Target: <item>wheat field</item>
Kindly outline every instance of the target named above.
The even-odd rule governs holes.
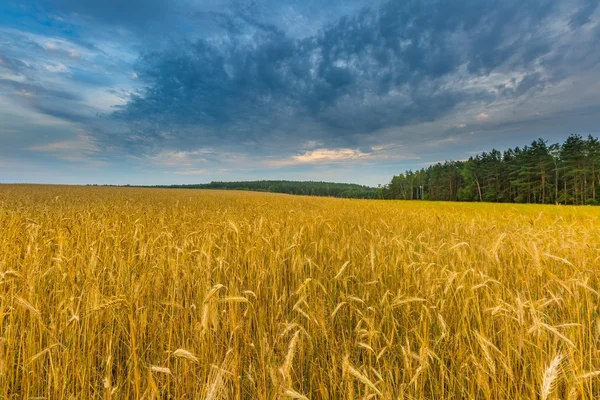
[[[590,399],[600,397],[600,209],[591,207],[538,206],[347,200],[242,192],[83,187],[0,185],[0,399],[535,399]]]

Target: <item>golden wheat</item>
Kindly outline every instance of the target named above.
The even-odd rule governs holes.
[[[554,399],[591,399],[600,397],[600,208],[585,207],[505,205],[349,200],[238,192],[87,187],[0,185],[0,398],[89,399],[206,399],[330,399],[349,398],[418,399]]]

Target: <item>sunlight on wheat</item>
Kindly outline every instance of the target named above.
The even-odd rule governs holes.
[[[9,185],[0,186],[0,398],[58,399],[340,399],[600,399],[600,208],[583,207],[344,200],[243,192]]]

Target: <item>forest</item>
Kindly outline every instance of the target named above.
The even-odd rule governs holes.
[[[269,180],[261,180],[259,181],[245,181],[225,182],[215,181],[205,184],[176,185],[162,186],[154,186],[159,187],[186,189],[211,189],[242,190],[259,191],[300,195],[320,196],[350,198],[365,199],[372,199],[382,196],[382,191],[371,187],[355,184],[325,182],[303,181]]]
[[[600,174],[597,168],[600,164],[600,141],[591,135],[585,138],[577,134],[572,134],[563,143],[548,144],[547,140],[539,139],[524,147],[517,147],[501,152],[494,149],[463,161],[447,161],[414,171],[410,170],[393,177],[390,183],[380,188],[379,197],[384,199],[466,201],[500,202],[521,203],[582,204],[595,205],[599,204]]]

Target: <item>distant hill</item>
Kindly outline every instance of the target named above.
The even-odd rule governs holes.
[[[356,184],[324,182],[304,181],[268,180],[263,180],[259,181],[243,181],[225,182],[215,181],[205,184],[172,185],[154,186],[151,187],[181,189],[210,189],[243,190],[282,193],[297,195],[326,196],[332,197],[370,199],[377,198],[378,189],[370,187]]]

